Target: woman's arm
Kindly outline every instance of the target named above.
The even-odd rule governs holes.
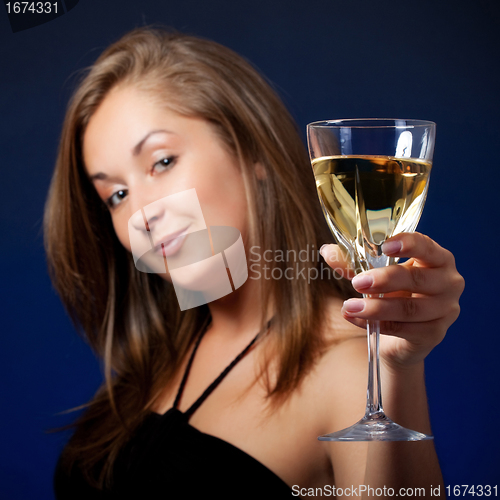
[[[353,285],[360,293],[377,295],[384,294],[384,298],[350,299],[343,304],[342,315],[353,324],[364,328],[368,319],[381,320],[380,354],[384,410],[391,418],[403,426],[431,434],[424,378],[424,358],[443,339],[448,328],[457,319],[459,311],[458,301],[465,283],[456,270],[453,255],[426,236],[415,233],[398,235],[390,240],[391,245],[385,245],[384,250],[388,255],[411,258],[406,263],[366,272],[353,279]],[[336,486],[356,487],[358,481],[366,487],[381,488],[382,496],[389,497],[388,488],[394,488],[394,497],[400,488],[425,488],[425,496],[431,496],[430,487],[435,496],[445,496],[441,473],[432,441],[413,442],[335,443],[331,445],[331,457],[336,477]],[[366,343],[363,355],[359,344],[339,358],[345,372],[352,374],[343,390],[358,394],[361,390],[359,378],[355,373],[355,367],[366,363]],[[351,416],[360,410],[353,410],[349,398],[334,406],[335,424],[345,420],[341,413]],[[336,258],[338,250],[333,246],[324,247],[322,254],[333,268],[344,267],[341,259]],[[361,456],[365,458],[366,467],[360,465]],[[371,497],[380,496],[371,491]],[[340,393],[335,400],[341,402]]]

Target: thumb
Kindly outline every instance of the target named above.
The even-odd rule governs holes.
[[[356,275],[350,263],[349,256],[336,244],[326,244],[321,247],[320,252],[326,263],[339,275],[350,280]]]

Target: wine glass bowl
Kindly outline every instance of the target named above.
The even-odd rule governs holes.
[[[418,224],[426,198],[434,148],[435,126],[433,122],[418,120],[381,119],[349,119],[315,122],[306,126],[310,157],[319,198],[325,218],[336,240],[345,253],[350,264],[356,273],[393,264],[398,261],[383,254],[382,245],[390,237],[402,232],[413,232]],[[367,326],[369,354],[369,370],[366,413],[362,420],[347,429],[320,437],[321,440],[345,441],[358,440],[418,440],[433,439],[428,435],[406,429],[391,421],[385,414],[382,407],[378,353],[378,346],[380,325],[378,321],[369,321]]]

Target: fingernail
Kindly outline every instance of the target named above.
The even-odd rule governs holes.
[[[349,299],[343,303],[342,312],[350,314],[362,312],[363,311],[365,307],[365,303],[363,299]]]
[[[382,248],[383,253],[386,255],[396,254],[402,250],[402,245],[401,241],[388,241],[383,243]]]
[[[323,244],[319,251],[323,258],[327,261],[329,260],[331,256],[331,252],[328,244]]]
[[[363,274],[355,276],[352,280],[352,283],[353,287],[357,290],[370,288],[373,284],[373,279],[371,275]]]

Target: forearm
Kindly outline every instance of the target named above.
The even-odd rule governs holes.
[[[370,442],[368,448],[367,461],[365,477],[365,485],[375,488],[393,488],[396,495],[401,488],[424,488],[420,492],[425,492],[425,497],[431,496],[431,488],[433,488],[433,496],[441,496],[445,499],[445,492],[440,468],[433,441],[412,442]],[[403,426],[427,434],[431,434],[431,429],[429,417],[424,377],[424,367],[423,362],[403,369],[390,369],[382,364],[381,370],[384,410],[391,419]]]

